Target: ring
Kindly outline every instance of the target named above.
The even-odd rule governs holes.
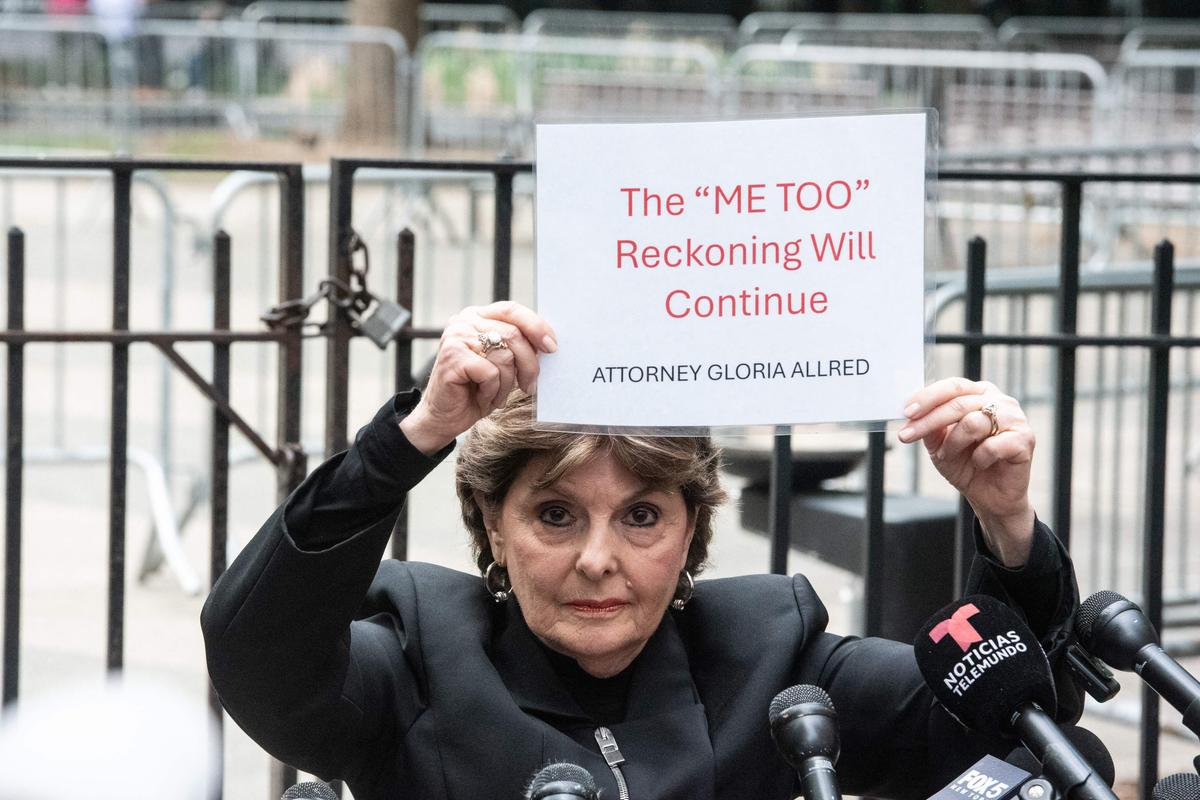
[[[994,436],[1001,431],[998,421],[998,417],[996,404],[993,402],[985,405],[979,410],[990,418],[991,428],[988,434],[989,437]]]
[[[481,347],[480,354],[485,357],[492,351],[498,349],[508,349],[508,345],[500,334],[494,330],[479,333],[477,337]]]

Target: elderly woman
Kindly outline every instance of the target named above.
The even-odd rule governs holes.
[[[827,614],[806,578],[765,575],[692,582],[705,563],[715,509],[725,497],[718,481],[720,455],[707,438],[600,436],[534,430],[531,403],[540,354],[557,349],[550,325],[527,307],[505,303],[460,312],[447,326],[426,392],[399,395],[360,431],[352,448],[320,466],[268,521],[216,586],[202,614],[210,674],[224,705],[239,725],[276,757],[327,778],[345,778],[358,800],[518,798],[531,775],[551,760],[571,761],[589,770],[610,799],[701,800],[708,798],[792,798],[797,776],[775,751],[765,717],[772,696],[792,684],[824,686],[836,706],[843,744],[838,776],[847,793],[925,798],[987,750],[1003,754],[1011,745],[968,734],[934,700],[917,670],[910,646],[884,640],[841,637],[824,632]],[[1077,598],[1068,557],[1051,533],[1037,521],[1026,497],[1034,438],[1017,403],[986,384],[956,379],[933,383],[909,400],[901,442],[924,442],[940,472],[970,501],[979,521],[970,590],[994,594],[1020,610],[1055,658]],[[405,494],[449,452],[457,436],[470,429],[458,462],[456,487],[483,579],[433,565],[380,560]],[[1068,714],[1079,698],[1067,692]]]

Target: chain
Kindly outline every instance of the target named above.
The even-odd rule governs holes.
[[[317,291],[307,297],[288,300],[269,308],[260,318],[270,329],[277,330],[309,324],[307,319],[313,307],[322,300],[327,300],[333,305],[354,317],[363,314],[375,298],[367,289],[366,280],[369,269],[369,254],[366,244],[356,232],[352,232],[347,243],[352,262],[349,284],[337,278],[325,278],[319,283]],[[353,265],[353,258],[356,253],[362,253],[361,267]]]

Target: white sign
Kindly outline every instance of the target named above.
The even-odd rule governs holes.
[[[926,114],[905,113],[754,121],[658,124],[539,125],[537,131],[537,303],[558,335],[559,351],[542,357],[537,404],[538,422],[586,426],[683,427],[880,420],[900,417],[903,399],[924,385],[924,234],[926,178]]]

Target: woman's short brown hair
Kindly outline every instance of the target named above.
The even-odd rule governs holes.
[[[680,491],[690,514],[694,515],[695,530],[684,567],[695,576],[706,566],[714,512],[727,496],[719,482],[721,454],[709,437],[681,437],[606,435],[534,430],[532,398],[515,390],[505,405],[474,425],[460,449],[456,469],[456,486],[463,516],[481,574],[493,560],[483,510],[475,500],[478,495],[492,509],[498,509],[521,470],[534,458],[545,457],[548,468],[535,484],[545,488],[600,453],[611,453],[628,471],[655,487]]]

